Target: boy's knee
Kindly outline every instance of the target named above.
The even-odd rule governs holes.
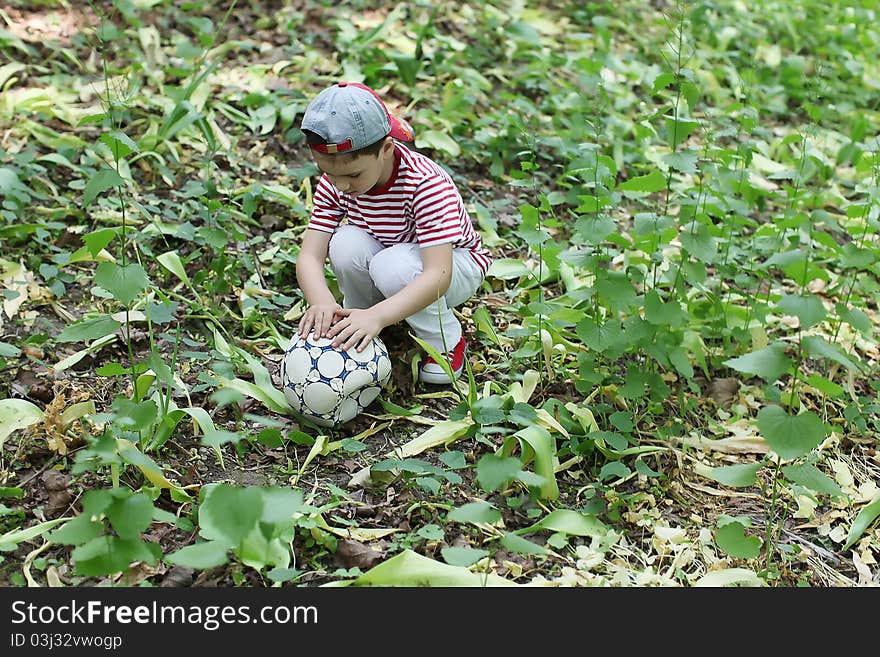
[[[348,225],[338,227],[331,238],[328,249],[328,254],[331,265],[335,271],[359,265],[363,267],[366,263],[369,250],[369,235],[362,229]]]
[[[369,272],[375,286],[386,298],[400,291],[422,272],[422,263],[416,246],[408,244],[399,244],[387,248],[375,255],[370,263]]]

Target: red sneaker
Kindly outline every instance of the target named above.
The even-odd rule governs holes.
[[[419,380],[424,383],[435,384],[439,385],[452,383],[445,370],[432,357],[428,357],[423,362],[419,371]],[[466,348],[466,341],[463,335],[451,352],[447,352],[444,356],[451,367],[456,379],[460,376],[464,368],[464,364]]]

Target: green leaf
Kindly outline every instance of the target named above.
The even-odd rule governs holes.
[[[544,483],[538,491],[542,499],[548,500],[557,499],[559,491],[554,468],[555,467],[556,447],[555,440],[548,430],[538,425],[532,425],[524,428],[505,438],[502,449],[502,455],[510,455],[514,447],[518,443],[521,449],[523,465],[534,461],[534,471],[544,479]]]
[[[60,528],[52,532],[46,538],[51,542],[70,545],[80,545],[92,540],[101,534],[103,530],[103,524],[99,521],[92,521],[90,513],[84,513],[68,521]]]
[[[849,530],[846,542],[841,549],[846,550],[853,546],[855,543],[868,528],[871,524],[880,514],[880,494],[860,510]]]
[[[139,538],[140,534],[148,528],[152,521],[153,511],[153,503],[145,493],[135,493],[123,499],[116,500],[106,511],[107,517],[117,534],[124,539],[134,540]]]
[[[764,466],[763,462],[748,464],[739,464],[727,466],[715,467],[699,473],[726,486],[735,487],[746,487],[755,485],[757,478],[757,472]]]
[[[489,555],[488,550],[465,547],[449,547],[441,549],[441,555],[446,563],[458,567],[468,568]]]
[[[175,251],[170,251],[156,257],[156,260],[169,271],[188,286],[192,286],[190,280],[186,272],[179,254]]]
[[[206,541],[186,546],[165,556],[164,560],[168,563],[200,570],[204,570],[221,566],[228,562],[227,548],[224,543],[216,541]]]
[[[83,235],[82,239],[92,257],[96,257],[114,238],[117,231],[112,228],[103,228]]]
[[[821,301],[815,296],[783,295],[781,299],[777,302],[777,306],[784,314],[798,317],[799,321],[799,330],[805,331],[819,323],[825,319],[827,315],[827,311]]]
[[[503,546],[509,550],[520,554],[533,555],[548,555],[552,552],[545,547],[513,533],[507,532],[502,537],[499,542]]]
[[[252,488],[237,488],[224,484],[220,484],[213,487],[206,493],[205,500],[199,508],[199,524],[204,538],[221,542],[225,545],[233,548],[239,545],[251,531],[262,516],[263,510],[263,498],[259,490]]]
[[[792,366],[792,362],[785,354],[785,349],[783,345],[775,343],[762,349],[734,358],[725,360],[723,364],[737,371],[758,376],[769,382],[775,381]]]
[[[476,573],[462,567],[439,562],[406,549],[392,558],[381,563],[355,579],[330,584],[330,586],[366,586],[387,587],[392,586],[415,587],[475,587],[498,586],[519,586],[514,582],[491,573]]]
[[[666,187],[666,178],[660,171],[655,170],[648,174],[632,178],[618,185],[616,189],[620,191],[629,192],[643,192],[650,193],[660,191]]]
[[[266,523],[283,525],[285,523],[290,522],[294,515],[302,511],[304,506],[304,499],[303,492],[297,489],[272,487],[261,490],[263,506],[261,521]]]
[[[757,416],[757,425],[762,435],[770,448],[785,460],[792,460],[808,453],[822,442],[825,437],[825,428],[820,418],[814,413],[807,411],[795,416],[788,415],[785,410],[775,404],[761,408]]]
[[[121,323],[108,316],[100,316],[81,320],[64,328],[55,341],[61,343],[74,342],[84,342],[98,339],[113,334],[121,327]]]
[[[452,510],[447,515],[447,520],[452,521],[476,524],[493,524],[501,520],[501,513],[493,506],[489,503],[481,500],[476,502],[468,503],[462,506]]]
[[[693,584],[694,587],[704,587],[715,588],[735,586],[760,587],[766,586],[766,583],[752,570],[741,568],[728,568],[720,570],[713,571],[702,577]]]
[[[688,150],[664,154],[661,159],[673,169],[680,172],[689,174],[697,172],[697,154]]]
[[[494,260],[487,273],[487,277],[492,277],[504,280],[508,280],[531,275],[531,271],[522,261],[513,259],[500,258]]]
[[[489,337],[496,345],[501,346],[502,344],[500,339],[496,332],[488,311],[485,305],[479,305],[472,314],[474,324],[478,331]]]
[[[716,529],[716,545],[727,553],[737,558],[750,559],[759,556],[761,549],[762,541],[759,537],[746,536],[744,532],[745,528],[740,522],[730,522]]]
[[[790,464],[782,467],[783,474],[793,482],[817,493],[835,496],[842,496],[843,492],[835,481],[817,469],[814,465],[806,463],[807,464]]]
[[[124,397],[117,397],[111,405],[116,414],[113,422],[118,426],[131,431],[146,431],[156,422],[158,415],[158,407],[155,401],[149,400],[138,402],[130,400]]]
[[[0,448],[2,448],[6,438],[15,431],[31,425],[39,421],[43,418],[43,412],[40,408],[28,401],[19,399],[2,399],[0,402]]]
[[[113,187],[120,187],[125,185],[125,181],[114,169],[102,169],[91,176],[85,188],[83,195],[83,207],[87,206],[101,193]]]
[[[852,372],[858,371],[858,367],[843,351],[838,345],[827,342],[822,336],[816,335],[812,335],[803,337],[802,346],[806,354],[831,360],[842,365],[848,370]]]
[[[22,542],[31,540],[48,532],[56,526],[62,523],[69,522],[69,518],[63,517],[39,523],[31,527],[20,529],[14,529],[0,535],[0,550],[4,550],[9,546],[13,547]]]
[[[458,143],[446,132],[435,130],[420,131],[417,135],[415,144],[417,148],[426,148],[441,151],[452,157],[458,157],[461,153],[461,148]]]
[[[546,530],[576,536],[605,537],[610,529],[595,516],[568,509],[558,509],[553,511],[532,526],[516,530],[517,534],[533,533],[542,530]]]
[[[109,146],[115,160],[120,160],[124,158],[129,154],[133,152],[138,153],[139,149],[136,143],[121,130],[112,130],[101,135],[99,140]]]
[[[150,284],[148,276],[142,266],[136,263],[129,264],[124,267],[112,262],[102,262],[97,266],[94,277],[94,283],[106,290],[123,305],[129,306]]]
[[[479,459],[476,468],[477,480],[482,489],[487,492],[492,492],[500,489],[513,480],[522,469],[522,464],[520,460],[514,457],[491,454],[486,454]]]

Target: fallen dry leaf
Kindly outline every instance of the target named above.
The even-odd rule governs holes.
[[[368,570],[382,560],[384,554],[360,542],[348,539],[340,539],[337,544],[336,558],[340,565],[345,568],[350,568],[357,567],[364,571]]]
[[[71,477],[57,470],[51,469],[42,474],[40,478],[47,492],[48,500],[45,506],[45,512],[48,518],[53,518],[61,516],[67,509],[74,497],[69,489],[69,485]]]
[[[715,401],[717,405],[724,407],[728,406],[735,398],[740,386],[738,379],[731,377],[714,379],[710,382],[707,393],[707,396]]]

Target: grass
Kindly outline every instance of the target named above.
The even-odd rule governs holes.
[[[79,4],[14,2],[0,13],[0,289],[0,580],[10,584],[159,584],[165,581],[233,586],[404,585],[411,568],[426,582],[592,586],[859,586],[877,582],[877,459],[878,123],[876,10],[868,3],[635,3],[502,6],[490,3],[326,6],[317,2],[279,6],[160,2]],[[470,370],[457,390],[420,388],[413,375],[420,350],[402,325],[384,330],[395,372],[379,403],[339,430],[323,430],[292,417],[278,388],[278,363],[304,305],[293,271],[317,173],[296,126],[310,96],[337,78],[363,80],[416,127],[416,146],[450,169],[496,262],[475,298],[460,309],[470,341]]]

